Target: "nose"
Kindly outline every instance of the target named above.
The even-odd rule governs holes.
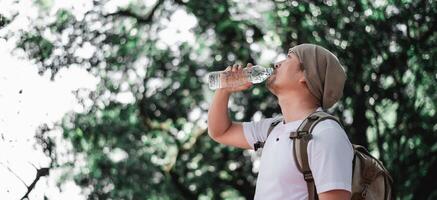
[[[280,67],[280,63],[275,63],[274,65],[274,69],[276,69]]]

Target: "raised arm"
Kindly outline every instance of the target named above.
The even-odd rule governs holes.
[[[231,93],[245,90],[251,87],[253,83],[248,83],[248,84],[233,88],[220,89],[216,90],[215,94],[212,101],[210,108],[208,112],[208,133],[211,138],[217,142],[223,144],[247,149],[251,148],[246,139],[243,132],[243,128],[241,124],[237,122],[232,122],[229,117],[228,112],[228,103]],[[233,67],[229,67],[225,70],[231,70],[235,72],[238,70],[242,71],[242,66],[234,65]],[[249,62],[248,67],[252,66]]]

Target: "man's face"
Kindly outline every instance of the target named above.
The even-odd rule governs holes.
[[[276,95],[282,91],[297,90],[302,89],[302,84],[298,82],[304,79],[304,72],[300,68],[300,62],[297,56],[293,53],[289,51],[287,55],[287,58],[279,62],[275,63],[275,69],[273,75],[268,79],[266,83],[268,88],[272,93]]]

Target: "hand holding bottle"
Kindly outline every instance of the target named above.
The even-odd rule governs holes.
[[[261,66],[257,65],[253,66],[250,62],[244,70],[241,65],[234,64],[234,66],[230,66],[224,71],[220,71],[212,72],[208,74],[208,80],[210,89],[224,89],[229,92],[235,92],[245,90],[251,87],[255,83],[259,83],[267,79],[273,72],[273,68],[265,68]]]
[[[228,73],[226,73],[221,74],[225,76],[223,76],[221,82],[226,82],[223,80],[226,80],[227,85],[222,85],[222,88],[219,89],[226,91],[230,93],[242,91],[249,89],[253,84],[253,83],[248,80],[242,80],[243,74],[243,67],[242,65],[234,64],[233,66],[229,66],[223,71]],[[247,68],[251,68],[254,66],[250,63],[248,63],[246,67]]]

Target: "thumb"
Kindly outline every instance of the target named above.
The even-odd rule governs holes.
[[[244,87],[245,90],[251,88],[253,85],[253,83],[249,82],[245,84]]]

